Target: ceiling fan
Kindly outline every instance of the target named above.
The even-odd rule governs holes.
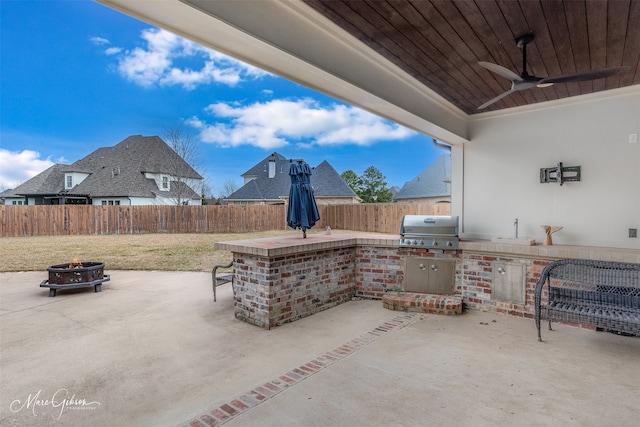
[[[479,110],[486,108],[501,99],[515,92],[529,89],[535,87],[546,87],[556,83],[560,83],[584,81],[594,80],[609,77],[620,73],[629,68],[627,66],[590,71],[552,77],[538,77],[528,74],[527,70],[526,51],[527,45],[532,42],[534,38],[533,34],[526,34],[515,39],[518,47],[522,50],[523,63],[521,76],[502,66],[493,63],[481,61],[477,64],[511,81],[511,88],[507,91],[485,103],[478,107]]]

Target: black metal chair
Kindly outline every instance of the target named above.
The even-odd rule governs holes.
[[[234,273],[225,274],[217,275],[217,270],[220,268],[229,268],[233,267],[233,261],[227,265],[217,265],[213,267],[212,274],[212,283],[213,287],[214,303],[216,300],[216,289],[217,287],[226,283],[231,282],[232,286],[233,286]]]

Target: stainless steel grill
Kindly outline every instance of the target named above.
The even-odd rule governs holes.
[[[434,249],[434,248],[446,250],[451,249],[458,249],[459,244],[458,229],[458,217],[444,216],[416,215],[404,215],[400,230],[400,248],[417,248]]]

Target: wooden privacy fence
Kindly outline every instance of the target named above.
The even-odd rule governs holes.
[[[85,205],[44,205],[40,206],[0,206],[1,236],[26,236],[80,234],[128,234],[151,233],[210,233],[243,232],[284,229],[286,220],[286,213],[284,205],[220,206],[106,206]]]
[[[233,205],[191,206],[106,206],[84,205],[43,205],[39,206],[0,206],[0,237],[54,235],[101,234],[182,233],[231,233],[286,229],[286,205],[253,205],[237,206]],[[321,219],[315,228],[323,228],[328,225],[334,229],[374,232],[398,233],[402,216],[406,214],[426,214],[449,215],[449,204],[362,204],[358,205],[319,205]]]
[[[403,215],[414,215],[418,214],[431,215],[450,215],[450,203],[426,204],[375,203],[371,204],[331,205],[319,206],[321,218],[321,227],[329,226],[333,229],[339,229],[370,232],[377,232],[393,234],[399,234]]]

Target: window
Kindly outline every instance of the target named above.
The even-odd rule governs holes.
[[[73,186],[73,179],[72,175],[67,175],[66,178],[66,188],[72,188]]]
[[[168,181],[168,177],[164,176],[162,178],[162,188],[164,189],[168,189],[169,185]]]
[[[15,205],[23,205],[23,201],[14,201],[16,200],[12,201],[12,204]]]

